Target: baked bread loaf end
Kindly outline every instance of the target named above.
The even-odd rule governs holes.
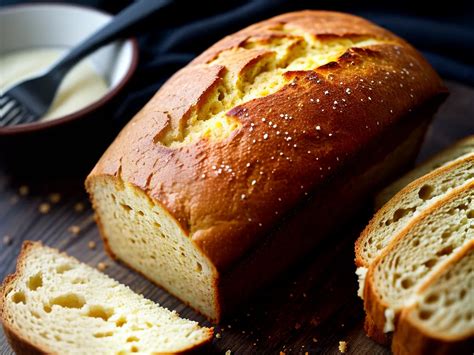
[[[319,11],[303,11],[283,15],[256,24],[221,40],[172,77],[122,131],[87,178],[86,185],[96,212],[97,221],[109,253],[163,287],[214,321],[313,247],[336,226],[348,219],[360,203],[385,181],[408,167],[414,159],[430,119],[447,92],[440,79],[419,53],[404,41],[385,30],[361,18],[339,13]]]

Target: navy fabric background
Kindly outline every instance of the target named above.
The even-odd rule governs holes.
[[[289,0],[248,0],[244,1],[228,0],[198,0],[192,1],[176,0],[148,20],[140,24],[139,29],[140,60],[138,69],[127,91],[123,96],[122,104],[114,109],[110,116],[118,127],[127,122],[148,100],[168,77],[198,54],[219,39],[257,21],[279,14],[300,9],[324,9],[348,12],[365,17],[403,37],[423,52],[426,57],[444,78],[458,81],[474,87],[474,1],[461,1],[453,0],[449,2],[433,1],[399,0],[394,2],[374,1],[353,1],[323,0],[319,1]],[[77,0],[72,3],[96,7],[111,13],[116,13],[129,4],[128,0]],[[12,0],[0,0],[4,6],[23,2]]]

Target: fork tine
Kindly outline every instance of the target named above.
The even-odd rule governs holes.
[[[17,116],[21,114],[22,110],[21,106],[19,105],[14,105],[16,106],[12,108],[10,107],[9,111],[4,115],[2,115],[2,118],[0,122],[0,124],[3,128],[4,127],[11,124],[9,123],[17,117]]]
[[[0,97],[0,109],[2,109],[9,104],[16,102],[11,98],[8,96],[4,95]]]
[[[19,112],[10,120],[9,125],[15,125],[21,123],[26,123],[25,120],[25,118],[29,115],[27,111],[26,111],[24,107],[21,107]]]
[[[8,100],[6,102],[0,109],[2,116],[3,117],[7,116],[9,112],[15,108],[16,107],[20,106],[20,104],[16,101],[12,99]]]
[[[2,116],[3,117],[7,115],[9,111],[13,109],[14,107],[19,105],[17,101],[10,99],[11,100],[7,100],[4,105],[0,107],[0,109]]]

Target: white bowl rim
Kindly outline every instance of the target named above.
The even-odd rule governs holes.
[[[0,127],[0,136],[21,133],[27,133],[50,128],[82,118],[101,107],[111,100],[128,83],[136,69],[138,62],[139,52],[138,43],[135,37],[124,39],[124,43],[130,43],[132,56],[129,68],[122,79],[102,97],[81,109],[69,114],[51,120],[43,121],[37,121],[30,123],[4,127]],[[53,6],[67,8],[78,8],[95,12],[109,16],[114,15],[90,6],[68,3],[39,2],[37,3],[16,4],[3,7],[0,10],[7,11],[19,8],[33,8]]]

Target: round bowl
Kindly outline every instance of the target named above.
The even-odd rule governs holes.
[[[108,89],[106,93],[90,104],[75,112],[55,119],[0,128],[0,156],[2,161],[17,161],[23,159],[30,160],[34,156],[34,161],[55,166],[61,161],[61,155],[78,150],[82,157],[88,149],[84,149],[84,143],[95,146],[94,139],[104,141],[104,136],[99,137],[104,121],[110,110],[115,98],[121,94],[136,68],[138,59],[138,47],[135,39],[127,39],[113,42],[91,54],[88,58],[96,72],[105,79]],[[39,48],[71,48],[111,20],[113,16],[95,9],[76,5],[62,4],[37,3],[0,8],[0,30],[2,37],[0,44],[0,54],[21,50]],[[48,145],[51,151],[64,152],[63,154],[53,154],[47,151],[41,153],[42,145]],[[56,143],[58,136],[62,138]],[[85,141],[84,134],[88,134]],[[97,155],[102,152],[93,152]]]

